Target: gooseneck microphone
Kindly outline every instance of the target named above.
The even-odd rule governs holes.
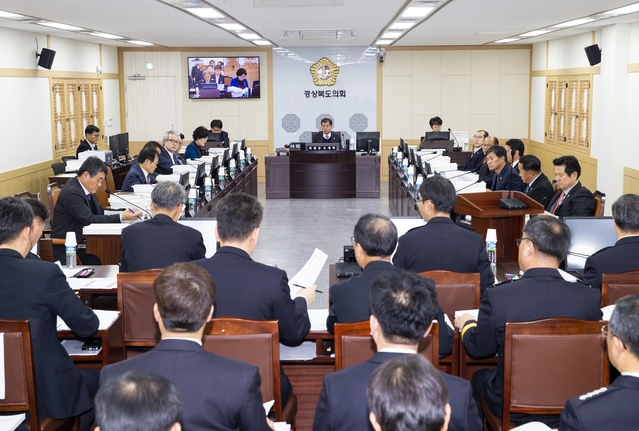
[[[149,218],[153,218],[153,217],[150,212],[143,208],[133,203],[126,199],[121,196],[114,193],[111,190],[107,189],[105,191],[109,196],[113,196],[118,198],[130,205],[142,211],[147,214]]]
[[[448,130],[451,136],[452,136],[455,143],[455,148],[461,149],[461,146],[460,146],[458,141],[451,129],[452,128],[448,128]]]

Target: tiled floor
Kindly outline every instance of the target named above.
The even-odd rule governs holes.
[[[258,197],[264,208],[264,219],[261,225],[258,243],[252,258],[259,262],[276,266],[285,270],[290,278],[298,272],[312,254],[316,247],[328,255],[327,262],[317,281],[318,288],[323,294],[318,293],[316,303],[310,308],[328,308],[328,264],[336,262],[343,256],[343,246],[350,244],[354,226],[361,215],[372,212],[390,215],[388,200],[388,182],[381,182],[381,198],[340,199],[265,199],[265,183],[258,183]]]

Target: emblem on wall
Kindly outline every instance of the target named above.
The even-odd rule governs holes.
[[[337,76],[339,73],[339,67],[327,58],[324,57],[310,67],[310,71],[313,79],[314,84],[317,86],[332,86],[336,83]]]

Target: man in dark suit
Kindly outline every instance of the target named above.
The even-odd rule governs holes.
[[[455,224],[450,218],[456,198],[455,188],[449,180],[440,176],[433,176],[422,183],[419,189],[419,208],[426,225],[412,229],[400,238],[398,247],[393,259],[394,265],[414,272],[421,272],[431,270],[444,270],[465,273],[479,273],[481,278],[481,287],[482,293],[494,283],[494,278],[485,248],[484,241],[481,236]]]
[[[508,162],[517,173],[519,173],[519,163],[520,159],[524,154],[525,150],[525,146],[523,142],[519,139],[509,139],[505,144],[507,152],[507,158]]]
[[[95,399],[96,425],[95,431],[128,430],[139,429],[143,424],[145,431],[181,431],[183,404],[178,388],[173,382],[157,374],[138,371],[130,371],[120,377],[112,379],[101,387]]]
[[[154,172],[158,163],[159,156],[156,150],[152,148],[143,148],[138,155],[138,163],[131,166],[131,167],[125,178],[122,188],[122,192],[134,192],[133,185],[144,184],[154,184],[158,182],[153,175]]]
[[[221,141],[224,147],[226,148],[230,146],[230,142],[228,133],[223,130],[223,122],[219,119],[213,119],[210,124],[211,129],[211,133],[217,134],[221,134]]]
[[[555,180],[560,190],[552,197],[549,203],[547,211],[559,217],[572,216],[594,216],[595,200],[592,193],[578,181],[581,171],[580,165],[576,157],[569,155],[567,156],[562,156],[553,160]]]
[[[482,181],[486,183],[486,188],[490,188],[493,178],[494,174],[489,168],[487,162],[487,157],[484,157],[483,161],[475,172],[479,175],[478,182]],[[482,148],[483,154],[487,155],[489,148],[495,145],[499,145],[499,139],[493,136],[487,136],[484,141]]]
[[[93,151],[98,149],[97,143],[100,136],[100,129],[93,125],[88,125],[85,129],[85,139],[81,141],[80,145],[76,148],[76,158],[78,158],[79,153],[86,151]]]
[[[24,200],[30,205],[34,215],[29,235],[30,245],[30,250],[33,250],[38,243],[43,233],[46,221],[49,217],[49,212],[43,203],[36,199],[30,198]],[[40,260],[39,256],[30,251],[29,252],[26,257]]]
[[[469,314],[465,314],[455,319],[455,326],[461,330],[461,337],[465,348],[469,355],[479,357],[498,355],[498,364],[496,369],[479,370],[473,374],[471,381],[475,394],[485,400],[492,413],[501,417],[502,412],[504,328],[506,322],[528,321],[552,317],[569,317],[587,320],[599,320],[602,315],[600,308],[601,293],[584,285],[565,281],[557,269],[560,263],[565,259],[570,241],[570,231],[564,223],[555,217],[542,215],[530,219],[523,230],[523,237],[518,240],[519,251],[518,258],[519,266],[524,272],[523,278],[514,281],[506,282],[495,286],[485,292],[481,301],[477,320]],[[550,426],[557,426],[558,416],[511,414],[511,421],[521,423],[537,420],[545,422]]]
[[[476,172],[480,167],[486,155],[483,152],[483,145],[484,139],[488,136],[488,132],[484,130],[478,130],[473,137],[474,141],[473,153],[466,162],[463,166],[458,168],[461,171],[467,171]]]
[[[96,157],[90,157],[81,165],[76,177],[69,180],[61,190],[55,207],[51,238],[65,238],[67,232],[75,232],[76,240],[79,245],[83,240],[83,227],[95,223],[117,223],[128,220],[135,220],[141,215],[141,211],[124,211],[117,215],[105,215],[104,210],[100,205],[95,194],[102,184],[107,173],[107,165]],[[100,261],[96,256],[86,254],[86,249],[78,247],[77,253],[84,265],[99,265]],[[65,262],[65,246],[53,245],[54,260]]]
[[[592,431],[608,429],[612,430],[625,431],[636,430],[639,423],[639,411],[635,402],[639,397],[639,295],[624,296],[617,302],[609,323],[603,330],[606,336],[608,354],[610,361],[621,374],[614,381],[611,385],[597,390],[568,400],[562,413],[559,429],[563,431]]]
[[[545,174],[541,170],[541,162],[535,155],[524,155],[519,160],[519,175],[526,186],[524,190],[525,194],[544,206],[546,210],[554,193],[552,185]]]
[[[151,194],[151,211],[154,217],[149,220],[131,225],[123,229],[121,236],[122,247],[120,263],[120,272],[133,272],[157,268],[164,268],[174,263],[194,261],[205,257],[206,250],[201,233],[190,227],[177,223],[182,211],[183,206],[187,199],[187,193],[181,185],[174,182],[162,181],[157,184]]]
[[[163,148],[160,154],[157,166],[155,170],[155,175],[161,174],[162,175],[171,175],[173,172],[172,166],[185,164],[183,160],[180,157],[178,153],[181,143],[180,133],[174,130],[165,132],[163,136]]]
[[[394,268],[389,259],[397,246],[397,230],[394,224],[388,217],[378,214],[366,214],[360,218],[354,228],[353,243],[356,261],[363,269],[361,274],[355,275],[330,287],[330,296],[332,304],[326,323],[328,332],[333,333],[335,323],[344,322],[360,322],[370,318],[369,292],[370,287],[376,277],[385,271]],[[443,311],[438,307],[437,319],[439,324],[439,349],[440,355],[448,355],[452,352],[453,330],[445,321]]]
[[[206,269],[215,281],[217,288],[217,298],[215,304],[215,316],[231,316],[262,320],[278,320],[280,343],[295,345],[302,341],[310,329],[310,322],[307,309],[315,300],[315,285],[301,290],[292,299],[286,272],[280,269],[253,261],[250,257],[256,246],[263,214],[262,206],[255,197],[242,193],[232,193],[223,198],[218,205],[216,234],[221,246],[211,258],[199,260],[193,263]],[[282,405],[286,405],[288,398],[292,392],[292,386],[282,370]]]
[[[153,290],[156,303],[153,307],[153,313],[159,327],[162,340],[151,351],[127,360],[106,366],[100,373],[100,383],[103,384],[132,370],[151,372],[173,381],[179,389],[184,404],[183,423],[185,430],[195,431],[214,430],[270,430],[262,404],[258,367],[204,351],[201,340],[205,324],[212,319],[216,290],[215,283],[206,271],[190,263],[177,263],[165,269],[154,282]]]
[[[25,259],[31,245],[29,235],[34,216],[29,204],[20,198],[9,197],[0,199],[0,319],[29,319],[30,325],[39,412],[42,417],[63,419],[82,414],[81,430],[89,430],[93,417],[91,396],[97,391],[97,375],[88,370],[78,370],[58,339],[56,319],[59,315],[78,337],[92,337],[98,329],[99,320],[90,308],[85,307],[69,286],[64,275],[57,265],[37,259]]]
[[[639,196],[635,194],[625,194],[612,204],[612,210],[615,229],[618,239],[614,246],[605,248],[588,257],[585,264],[583,279],[584,284],[601,289],[603,274],[619,273],[639,270]]]
[[[341,134],[336,132],[332,132],[333,124],[332,119],[328,118],[321,119],[321,126],[322,132],[315,134],[312,140],[313,143],[332,143],[340,145],[341,143]]]
[[[431,324],[437,313],[438,305],[434,281],[403,270],[395,268],[380,274],[370,287],[370,306],[372,314],[370,318],[371,334],[378,350],[372,358],[362,363],[325,376],[322,389],[315,413],[313,431],[365,431],[372,430],[367,404],[366,389],[370,377],[379,366],[391,359],[408,354],[416,354],[420,339],[428,334]],[[482,425],[469,383],[460,378],[451,376],[439,371],[449,389],[449,401],[452,411],[449,429],[455,431],[478,431],[482,429]]]
[[[507,161],[507,153],[506,148],[497,145],[488,149],[486,156],[488,168],[494,174],[490,189],[492,191],[510,190],[515,191],[524,191],[524,185],[519,175]]]

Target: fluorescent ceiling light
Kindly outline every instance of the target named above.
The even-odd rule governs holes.
[[[21,15],[9,12],[3,11],[0,10],[0,18],[21,18],[25,16]]]
[[[45,26],[63,30],[72,31],[81,31],[85,29],[73,26],[55,22],[38,22],[37,24]]]
[[[254,43],[258,45],[271,45],[271,42],[266,40],[255,40]]]
[[[396,22],[391,25],[389,29],[392,30],[402,30],[411,28],[415,23],[413,22]]]
[[[389,39],[379,39],[376,43],[376,45],[387,45],[393,42]]]
[[[144,46],[151,46],[154,44],[146,42],[137,40],[128,40],[127,42],[135,45]]]
[[[403,33],[400,32],[387,32],[380,36],[384,39],[394,39],[398,37]]]
[[[555,28],[563,28],[577,26],[594,21],[596,20],[593,18],[580,18],[582,19],[578,19],[566,22],[552,26]]]
[[[495,41],[495,43],[507,43],[520,40],[518,39],[520,38],[507,38],[503,39]]]
[[[209,8],[185,8],[185,10],[189,12],[202,18],[213,18],[220,19],[218,18],[223,18],[225,17],[218,12],[213,9]]]
[[[434,8],[435,7],[408,7],[401,16],[404,18],[422,18],[429,14]]]
[[[533,37],[545,34],[550,32],[552,30],[534,30],[536,31],[531,31],[520,35],[520,37]]]
[[[235,31],[238,30],[245,30],[245,27],[235,23],[226,23],[224,24],[217,24],[221,27],[227,30]]]
[[[257,39],[261,39],[259,38],[261,37],[254,33],[241,33],[238,35],[244,39],[250,40]]]
[[[90,32],[89,34],[93,36],[109,39],[123,39],[123,37],[106,33],[98,32]]]
[[[616,9],[610,11],[604,12],[604,14],[609,15],[619,15],[632,13],[637,12],[639,12],[639,3],[635,3],[627,6]]]

